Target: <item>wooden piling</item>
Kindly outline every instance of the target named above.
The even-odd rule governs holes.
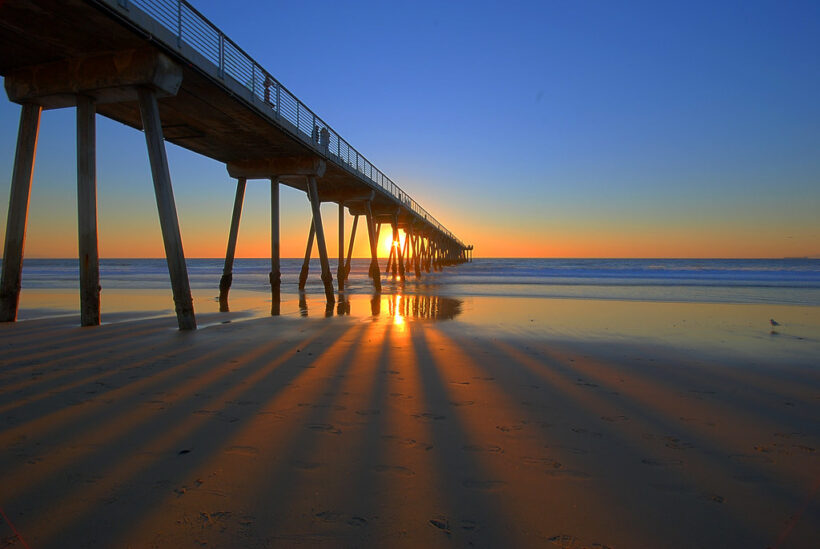
[[[332,276],[329,265],[326,243],[321,217],[320,204],[316,179],[314,176],[308,176],[308,183],[307,188],[312,210],[314,224],[316,235],[317,245],[319,250],[321,269],[321,277],[324,284],[325,292],[328,303],[335,303],[335,297],[332,285]]]
[[[78,94],[77,99],[77,177],[78,199],[78,239],[80,286],[81,326],[96,326],[100,324],[100,287],[96,196],[96,154],[95,123],[96,109],[93,99]]]
[[[344,288],[345,278],[344,234],[344,206],[343,202],[339,202],[338,206],[338,239],[339,243],[338,248],[337,283],[339,292],[342,292]]]
[[[196,324],[189,282],[168,165],[157,99],[154,91],[146,88],[138,88],[140,111],[144,129],[153,178],[158,211],[173,293],[178,323],[180,330],[196,330]]]
[[[229,312],[228,297],[229,292],[232,282],[232,269],[234,261],[236,245],[246,186],[246,178],[240,177],[237,181],[237,187],[232,215],[228,242],[222,276],[220,280],[219,289],[220,291],[219,296],[220,312]]]
[[[405,279],[405,260],[407,257],[409,242],[409,237],[405,231],[405,238],[403,246],[402,246],[400,241],[399,252],[399,269],[401,280],[404,281]]]
[[[419,237],[413,229],[411,224],[410,232],[411,231],[413,254],[413,263],[414,273],[416,278],[420,278],[421,274],[420,268],[419,247]]]
[[[394,257],[392,268],[392,275],[394,279],[397,277],[398,270],[399,242],[400,242],[399,238],[397,216],[394,216],[392,224],[392,231],[393,243],[391,247],[391,253]]]
[[[359,218],[359,214],[355,215],[351,232],[345,267],[345,280],[349,277],[351,267],[351,263],[352,253],[354,245],[357,228]]]
[[[375,290],[377,293],[381,293],[380,270],[377,255],[377,236],[372,213],[372,207],[370,201],[365,202],[366,221],[368,229],[368,234],[371,252],[371,257],[370,274],[373,279]],[[379,299],[375,299],[378,303]]]
[[[277,177],[270,177],[271,189],[271,269],[269,276],[272,300],[271,311],[271,316],[279,316],[281,308],[281,279],[280,256],[280,224],[279,191],[279,182]]]
[[[38,137],[40,116],[42,109],[39,105],[23,104],[21,113],[18,132],[18,137],[11,185],[0,287],[0,321],[12,322],[16,320],[21,285],[22,263],[29,198]]]
[[[304,258],[300,273],[298,288],[300,290],[304,290],[309,270],[309,263],[311,255],[315,233],[315,226],[312,219],[310,226],[308,239]]]
[[[395,243],[393,243],[390,248],[390,250],[387,262],[385,271],[384,275],[389,275],[391,270],[391,267],[393,264],[395,252]]]

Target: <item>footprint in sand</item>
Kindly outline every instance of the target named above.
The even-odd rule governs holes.
[[[553,469],[559,469],[563,467],[563,465],[555,459],[547,457],[525,457],[520,458],[525,463],[531,465],[546,466]]]
[[[306,426],[310,430],[316,431],[325,432],[333,434],[340,434],[341,430],[333,425],[332,424],[318,423],[313,423]]]
[[[380,473],[386,473],[397,474],[401,476],[413,476],[416,474],[410,469],[402,466],[384,465],[378,465],[373,468],[374,471]]]
[[[579,455],[587,454],[588,452],[587,450],[579,448],[561,445],[556,445],[552,446],[548,445],[545,445],[544,448],[553,448],[561,450],[561,451]]]
[[[589,436],[593,438],[602,438],[603,434],[598,432],[590,431],[584,428],[575,427],[571,429],[575,433],[584,435]]]
[[[409,395],[404,395],[403,393],[395,392],[394,392],[389,394],[390,397],[397,398],[405,400],[409,400],[414,398],[413,396]]]
[[[802,438],[806,436],[804,433],[796,432],[789,433],[785,433],[777,432],[779,433],[774,433],[774,437],[781,438],[791,439],[796,438]]]
[[[594,388],[598,387],[598,385],[584,380],[582,378],[578,378],[576,385]]]
[[[249,446],[230,446],[226,451],[226,453],[233,454],[248,456],[253,456],[259,454],[259,449],[255,447]]]
[[[467,381],[452,381],[451,384],[464,385],[468,385],[471,383]]]
[[[619,415],[615,416],[601,416],[601,419],[605,421],[612,422],[617,422],[628,421],[629,419],[627,416],[623,415]]]
[[[315,517],[319,518],[326,522],[336,522],[342,519],[343,515],[339,513],[326,510],[315,514]]]
[[[444,516],[439,515],[433,518],[428,521],[430,525],[444,532],[449,536],[450,532],[449,520]]]
[[[413,414],[414,418],[425,420],[442,420],[446,419],[446,416],[427,412],[420,414]]]
[[[476,402],[469,400],[465,401],[450,401],[450,405],[458,407],[463,406],[470,406],[474,404]]]
[[[610,546],[596,542],[588,543],[573,535],[562,534],[549,537],[547,539],[551,544],[560,548],[561,549],[612,549]]]
[[[667,441],[664,446],[674,449],[687,449],[694,448],[694,444],[690,443],[691,442],[682,441],[676,437],[668,436],[664,438]]]
[[[711,502],[720,504],[724,503],[725,499],[724,497],[713,493],[702,493],[701,498]]]
[[[502,447],[495,445],[464,445],[461,450],[472,452],[482,452],[499,453],[503,453]]]
[[[460,524],[460,528],[464,530],[471,531],[476,529],[478,525],[475,521],[467,519],[463,519]]]
[[[380,414],[380,410],[376,409],[367,409],[365,410],[358,410],[357,409],[356,414],[365,416],[378,415]]]
[[[523,429],[523,425],[497,425],[496,428],[501,431],[504,432],[508,432],[519,431]]]
[[[434,446],[431,444],[424,442],[419,442],[414,439],[410,438],[406,438],[393,435],[381,435],[380,438],[386,441],[394,442],[407,447],[415,447],[423,449],[427,451],[431,450]]]

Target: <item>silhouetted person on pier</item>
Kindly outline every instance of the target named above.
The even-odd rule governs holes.
[[[315,144],[319,142],[319,129],[317,125],[314,125],[314,127],[312,133],[312,140]]]
[[[329,149],[329,132],[327,128],[323,127],[320,132],[319,137],[319,143],[321,148],[327,153]]]

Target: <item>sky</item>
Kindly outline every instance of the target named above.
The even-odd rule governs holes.
[[[482,2],[290,2],[195,0],[191,3],[464,242],[475,245],[474,257],[820,257],[820,2],[603,2],[584,1]],[[163,251],[144,138],[140,132],[98,116],[98,208],[101,257],[163,257]],[[76,257],[76,177],[74,109],[43,112],[29,212],[25,257]],[[224,256],[235,188],[223,165],[168,143],[168,154],[186,257]],[[269,256],[269,184],[252,180],[248,185],[236,256]],[[282,186],[282,257],[303,255],[311,214],[305,194]],[[0,220],[5,220],[20,108],[0,98]],[[337,255],[337,206],[322,207],[330,256]],[[359,231],[354,256],[368,255],[364,231]]]

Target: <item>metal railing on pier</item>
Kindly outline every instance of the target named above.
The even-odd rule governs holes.
[[[180,52],[184,46],[191,49],[216,68],[216,77],[224,81],[231,79],[240,86],[246,88],[257,106],[262,105],[269,110],[268,115],[279,122],[286,121],[292,126],[296,135],[330,160],[360,177],[377,185],[405,207],[462,247],[466,246],[396,184],[339,135],[332,127],[319,117],[227,36],[185,0],[93,0],[101,3],[119,7],[127,11],[132,5],[145,13],[169,33],[171,44],[161,36],[154,35],[166,47]]]

